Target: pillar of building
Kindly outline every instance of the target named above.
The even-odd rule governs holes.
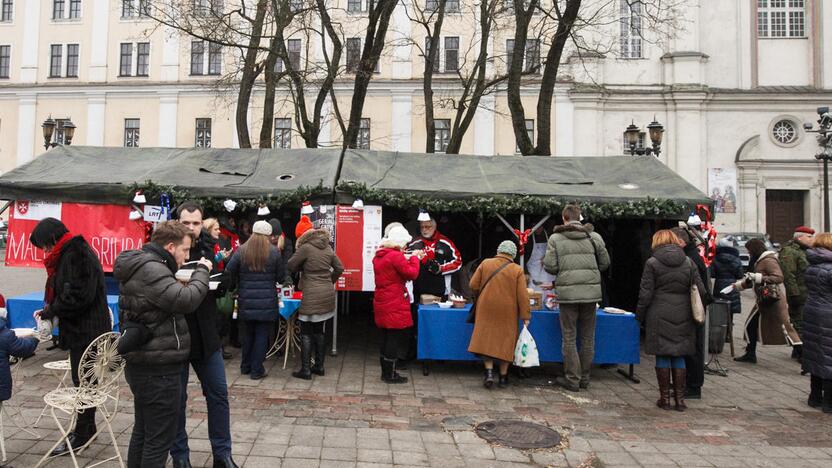
[[[160,93],[159,98],[159,132],[158,145],[161,147],[177,147],[177,123],[178,93],[174,92],[169,93]]]
[[[37,122],[36,112],[37,102],[37,98],[36,94],[20,94],[19,96],[19,100],[17,118],[18,131],[17,138],[17,155],[16,164],[19,166],[33,160],[36,146],[36,136],[42,131]]]

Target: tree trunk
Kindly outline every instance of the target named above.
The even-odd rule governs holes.
[[[522,103],[520,89],[522,84],[523,68],[528,31],[532,13],[537,6],[537,0],[530,0],[528,10],[524,9],[522,1],[514,1],[515,9],[516,24],[514,40],[514,48],[508,73],[507,96],[508,106],[510,111],[513,128],[517,145],[523,155],[531,154],[534,150],[533,144],[526,131],[525,124],[525,112]]]
[[[381,53],[385,44],[385,39],[391,16],[399,0],[378,0],[370,3],[369,21],[360,63],[356,74],[348,127],[343,144],[344,148],[357,148],[357,138],[368,88]]]
[[[433,96],[433,78],[435,71],[434,65],[439,62],[439,54],[441,34],[445,15],[445,7],[447,0],[440,0],[436,13],[437,17],[432,32],[429,23],[429,19],[426,20],[424,25],[428,33],[430,39],[429,43],[424,46],[427,48],[423,76],[423,91],[425,110],[425,120],[426,130],[425,153],[433,153],[436,151],[435,144],[435,120]]]
[[[261,128],[259,142],[259,148],[272,148],[273,137],[272,137],[274,118],[274,108],[276,92],[276,86],[279,79],[278,74],[274,71],[276,62],[278,58],[276,41],[277,43],[277,38],[272,38],[270,46],[270,51],[267,57],[264,68],[265,78],[265,91],[263,107],[263,118]]]
[[[556,1],[554,6],[559,16],[558,27],[551,46],[548,52],[540,88],[537,105],[537,146],[534,151],[534,155],[551,155],[551,116],[553,95],[562,54],[579,11],[581,0],[568,0],[565,9],[562,14]]]
[[[239,144],[240,148],[251,148],[251,142],[248,124],[248,110],[254,85],[261,71],[257,65],[257,54],[262,35],[263,24],[269,2],[268,0],[258,0],[251,34],[243,65],[235,115],[235,120]]]

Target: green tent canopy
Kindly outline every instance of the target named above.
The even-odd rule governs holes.
[[[340,149],[211,149],[121,148],[65,146],[52,149],[28,164],[0,176],[0,199],[28,199],[54,201],[125,204],[130,202],[132,188],[143,188],[152,197],[165,190],[175,199],[186,196],[216,202],[226,198],[244,201],[243,207],[264,203],[277,206],[308,197],[336,194],[339,202],[348,202],[355,198],[387,206],[461,212],[542,213],[555,211],[566,202],[578,201],[597,216],[610,217],[636,216],[679,219],[697,204],[713,204],[707,196],[652,156],[572,157],[477,156],[348,150],[340,162]]]

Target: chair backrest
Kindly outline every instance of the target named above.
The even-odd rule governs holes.
[[[120,334],[115,332],[108,332],[99,336],[90,343],[82,356],[78,370],[80,387],[95,390],[109,391],[112,387],[116,386],[125,366],[125,361],[117,350],[117,344]]]

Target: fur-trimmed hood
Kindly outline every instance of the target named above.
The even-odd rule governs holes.
[[[577,239],[586,238],[587,234],[594,232],[594,227],[591,223],[583,224],[579,222],[570,222],[563,225],[556,226],[554,230],[554,234],[561,234],[570,239]]]
[[[308,244],[319,249],[324,249],[329,245],[330,237],[331,239],[330,232],[326,229],[313,229],[306,232],[298,238],[296,244],[298,249],[303,245],[308,243]]]

